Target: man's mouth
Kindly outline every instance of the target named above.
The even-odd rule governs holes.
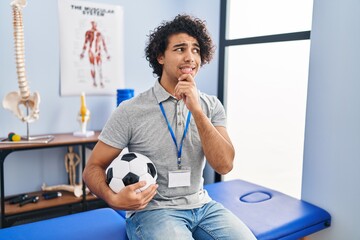
[[[181,67],[180,69],[183,75],[184,74],[189,74],[193,72],[193,68],[189,67]]]

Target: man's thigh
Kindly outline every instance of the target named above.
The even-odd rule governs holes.
[[[191,231],[189,230],[188,221],[190,220],[188,215],[188,211],[181,211],[165,209],[158,209],[160,210],[145,211],[136,213],[131,217],[126,220],[127,224],[126,225],[127,235],[130,240],[138,240],[142,239],[149,240],[160,240],[179,239],[184,240],[193,239]]]
[[[203,218],[200,220],[196,229],[193,233],[194,238],[198,240],[218,239],[231,240],[257,240],[253,234],[247,226],[237,217],[231,212],[225,208],[220,204],[216,202],[212,201],[199,210],[199,216],[203,215]]]

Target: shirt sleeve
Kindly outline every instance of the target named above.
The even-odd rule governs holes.
[[[202,103],[203,105],[203,109],[205,113],[208,117],[214,126],[221,126],[226,127],[226,115],[225,110],[222,104],[219,99],[215,96],[205,95],[207,94],[201,94]]]
[[[126,109],[125,104],[120,104],[115,110],[107,121],[104,127],[99,136],[99,140],[113,147],[120,149],[124,149],[128,144],[130,138],[131,132],[131,126],[128,119],[128,115]]]

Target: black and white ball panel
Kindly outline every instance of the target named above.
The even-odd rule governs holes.
[[[106,179],[109,186],[113,191],[117,193],[124,187],[138,182],[144,180],[147,184],[143,187],[136,191],[142,191],[152,184],[156,184],[157,175],[157,171],[155,166],[151,160],[145,156],[139,153],[129,152],[131,153],[126,153],[115,158],[109,166],[106,171]]]

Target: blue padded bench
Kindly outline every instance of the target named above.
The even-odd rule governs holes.
[[[125,219],[115,211],[109,208],[98,209],[64,216],[40,221],[6,228],[0,230],[0,240],[116,240],[127,239],[125,227]]]
[[[301,238],[330,226],[331,218],[329,214],[324,210],[320,208],[301,200],[298,200],[282,193],[241,180],[233,180],[231,181],[222,182],[206,185],[205,187],[213,199],[221,203],[245,222],[259,240],[293,240]],[[125,219],[124,211],[116,211],[109,208],[103,208],[41,221],[2,229],[0,229],[0,240],[43,240],[81,240],[85,239],[90,240],[126,240]]]
[[[205,188],[213,199],[221,203],[241,219],[252,231],[259,240],[296,240],[307,236],[330,226],[331,220],[330,214],[325,210],[304,201],[296,199],[285,194],[248,182],[241,180],[230,180],[206,185]],[[125,218],[125,211],[119,211],[117,212]]]
[[[221,203],[241,219],[252,231],[259,240],[291,240],[299,239],[326,228],[330,226],[331,220],[330,214],[326,211],[305,201],[299,200],[279,192],[254,184],[241,180],[232,180],[206,185],[205,187],[212,198]]]

